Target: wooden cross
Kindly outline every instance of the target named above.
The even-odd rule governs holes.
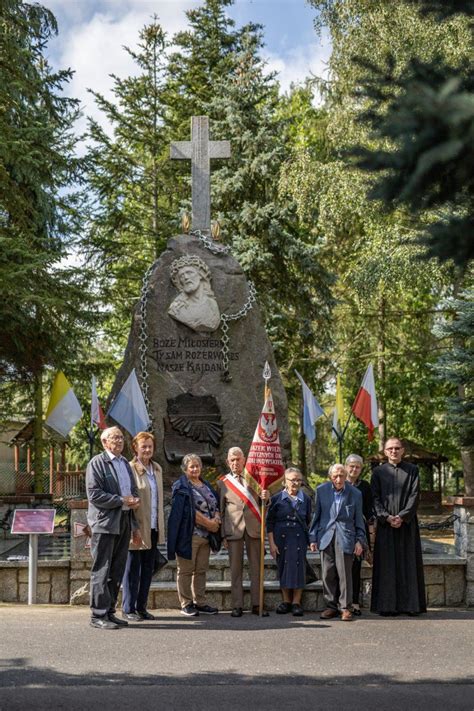
[[[207,116],[192,116],[191,121],[191,141],[178,141],[170,144],[170,159],[186,159],[191,160],[192,174],[192,229],[210,230],[210,159],[217,158],[229,158],[231,154],[230,141],[209,141],[209,120]]]

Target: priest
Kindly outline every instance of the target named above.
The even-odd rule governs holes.
[[[421,545],[417,516],[419,496],[419,475],[417,466],[403,461],[404,449],[399,438],[390,438],[385,442],[384,452],[388,461],[373,470],[371,485],[374,507],[377,519],[377,528],[374,553],[371,610],[384,616],[395,616],[400,614],[417,615],[426,611],[426,604]]]

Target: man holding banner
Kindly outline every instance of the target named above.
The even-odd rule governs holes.
[[[230,471],[227,475],[221,478],[218,484],[220,500],[220,509],[222,521],[222,533],[224,546],[228,549],[231,571],[232,607],[231,617],[241,617],[243,613],[243,588],[242,584],[244,544],[249,564],[249,569],[251,589],[251,608],[253,614],[259,614],[260,554],[261,515],[260,511],[261,500],[268,501],[270,493],[266,490],[262,490],[260,499],[247,484],[244,478],[245,458],[243,451],[237,447],[232,447],[228,453],[227,461]],[[268,616],[265,611],[262,616]]]

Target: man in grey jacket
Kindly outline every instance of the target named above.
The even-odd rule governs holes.
[[[346,472],[343,464],[333,464],[329,470],[330,481],[317,486],[315,498],[315,511],[310,530],[310,546],[312,551],[320,550],[321,556],[323,591],[327,607],[321,614],[321,619],[330,619],[339,615],[340,608],[342,621],[352,621],[352,570],[353,556],[361,556],[367,544],[362,507],[362,495],[356,488],[346,482]]]
[[[112,427],[102,431],[101,438],[104,452],[96,456],[89,462],[86,472],[86,490],[89,504],[87,518],[92,532],[91,547],[92,560],[91,579],[91,625],[97,628],[109,630],[129,625],[126,621],[122,620],[115,615],[117,598],[125,568],[131,533],[134,543],[140,544],[140,534],[133,511],[138,508],[140,502],[133,474],[127,461],[122,455],[125,440],[119,427]]]

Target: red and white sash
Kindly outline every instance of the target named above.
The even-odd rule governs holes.
[[[259,504],[250,488],[249,488],[244,484],[239,483],[238,479],[231,474],[227,474],[226,476],[221,477],[221,481],[223,481],[227,488],[237,495],[248,507],[252,512],[261,524],[261,515],[259,509]]]

